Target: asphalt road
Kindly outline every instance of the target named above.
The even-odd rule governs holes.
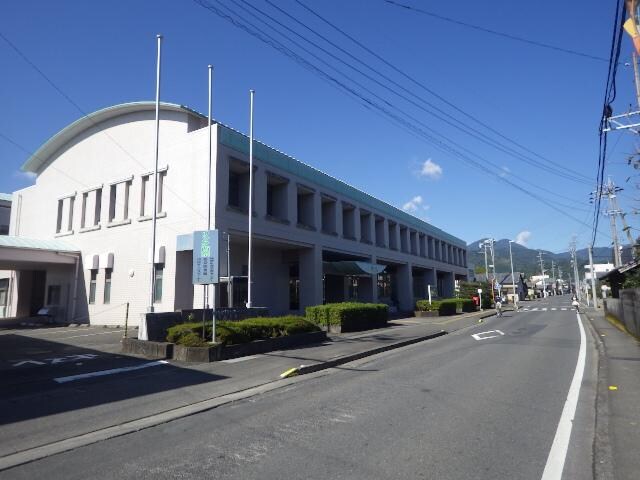
[[[30,479],[45,476],[49,479],[174,478],[268,479],[294,478],[351,479],[541,479],[553,449],[551,473],[565,457],[561,439],[567,432],[558,426],[565,410],[580,355],[581,335],[576,313],[568,310],[568,296],[528,304],[533,310],[511,313],[480,326],[333,369],[332,373],[293,383],[287,387],[142,431],[67,452],[0,473],[0,478]],[[588,331],[583,344],[587,360],[577,402],[577,409],[568,442],[562,479],[592,479],[592,451],[596,376],[593,344]]]

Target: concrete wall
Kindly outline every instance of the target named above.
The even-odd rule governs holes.
[[[640,339],[640,289],[626,289],[620,291],[619,298],[610,298],[604,299],[605,314],[611,315],[624,325],[628,332]]]

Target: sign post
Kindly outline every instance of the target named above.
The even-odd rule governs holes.
[[[431,286],[432,285],[428,284],[428,295],[429,305],[433,304],[432,303],[431,290]]]
[[[193,236],[193,259],[192,282],[195,285],[207,285],[219,283],[219,234],[218,230],[207,230],[203,231],[194,231]],[[212,312],[212,341],[215,342],[215,314]],[[203,312],[203,332],[205,316]]]
[[[483,311],[482,304],[482,299],[481,295],[482,293],[482,289],[478,288],[480,289],[477,289],[478,294],[479,298],[480,307],[480,311]]]

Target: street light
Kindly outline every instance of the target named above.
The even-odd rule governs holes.
[[[514,297],[514,303],[515,309],[517,312],[518,308],[517,297],[516,293],[515,282],[513,264],[512,252],[512,248],[511,244],[515,241],[509,239],[509,245],[510,261],[511,267],[512,285]]]

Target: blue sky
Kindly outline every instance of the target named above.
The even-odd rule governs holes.
[[[192,1],[149,0],[104,2],[15,0],[0,3],[0,31],[86,112],[129,101],[155,98],[155,34],[164,34],[162,99],[206,112],[207,63],[215,66],[214,117],[246,133],[248,126],[248,89],[256,89],[255,137],[301,160],[412,213],[469,242],[487,236],[525,240],[529,247],[565,251],[573,233],[577,235],[580,249],[589,242],[592,213],[587,194],[595,187],[562,178],[539,168],[540,158],[522,151],[455,111],[364,51],[291,0],[271,1],[407,90],[401,91],[384,79],[378,85],[321,52],[317,55],[346,75],[341,81],[368,98],[365,88],[385,101],[385,109],[397,108],[435,131],[471,152],[494,174],[487,176],[450,153],[394,124],[380,112],[367,107],[284,55]],[[427,88],[506,136],[552,162],[552,169],[570,169],[595,180],[598,142],[597,131],[607,67],[606,63],[511,41],[395,7],[382,0],[300,0]],[[597,56],[608,58],[613,16],[612,2],[587,0],[580,3],[545,1],[515,3],[509,0],[448,2],[397,0],[443,16]],[[82,115],[0,38],[0,104],[0,133],[31,153],[56,132]],[[632,183],[624,180],[634,172],[624,162],[636,143],[629,133],[610,134],[611,153],[607,173],[626,189],[620,198],[623,209],[630,210],[639,196]],[[0,137],[0,191],[11,192],[33,182],[18,170],[29,154]],[[461,121],[527,156],[534,166],[485,144],[415,107],[425,99],[453,117],[445,117],[458,126]],[[333,48],[262,0],[209,0],[212,5],[254,5],[328,50]],[[631,67],[619,67],[617,112],[625,111],[634,100]],[[539,196],[588,225],[579,224],[500,180],[496,174]],[[608,218],[601,219],[597,246],[610,244]],[[625,36],[621,62],[630,61],[630,41]],[[349,65],[366,70],[360,63],[337,52]],[[385,85],[411,99],[413,104],[384,89]],[[630,225],[637,227],[636,216],[628,215]]]

